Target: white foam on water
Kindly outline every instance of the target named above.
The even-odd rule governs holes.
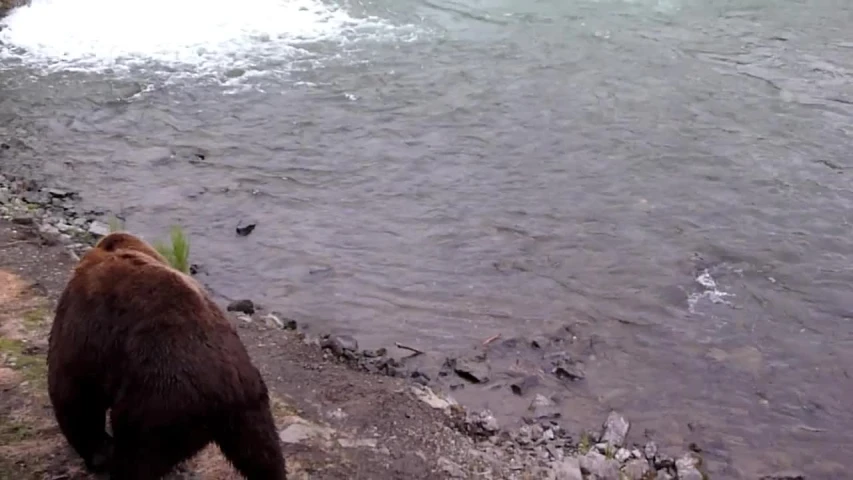
[[[707,269],[695,278],[695,281],[705,289],[700,292],[694,292],[688,295],[688,309],[690,313],[696,313],[695,308],[701,299],[707,299],[714,304],[724,304],[729,306],[733,306],[725,297],[735,297],[735,294],[720,290],[716,281]]]
[[[219,71],[256,65],[262,59],[287,60],[307,53],[299,47],[307,42],[330,41],[345,43],[362,38],[374,38],[393,33],[396,27],[376,17],[355,18],[344,9],[315,0],[149,0],[142,2],[123,0],[32,0],[32,4],[14,10],[0,22],[0,61],[13,57],[52,69],[85,70],[112,69],[155,62],[179,69],[189,68],[201,71]]]

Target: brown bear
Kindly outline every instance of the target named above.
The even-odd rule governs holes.
[[[267,387],[236,332],[221,309],[194,279],[171,267],[163,257],[140,238],[124,232],[108,234],[81,258],[58,302],[49,339],[48,364],[49,395],[61,431],[91,472],[109,470],[111,480],[157,480],[214,441],[228,460],[245,477],[251,480],[286,480],[285,464],[271,410]],[[109,408],[113,439],[105,432],[105,416]]]

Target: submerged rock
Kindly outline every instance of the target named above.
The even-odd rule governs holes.
[[[247,236],[256,228],[256,223],[250,223],[245,225],[239,225],[235,229],[238,236]]]
[[[510,385],[511,391],[516,395],[520,396],[524,396],[530,389],[534,388],[539,385],[540,381],[538,376],[533,375],[529,375],[515,382]]]

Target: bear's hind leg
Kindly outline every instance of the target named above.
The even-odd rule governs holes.
[[[56,385],[51,388],[51,401],[56,419],[61,431],[70,445],[84,461],[86,468],[92,473],[107,471],[112,453],[112,438],[105,432],[107,407],[103,401],[94,395],[89,394],[81,383],[67,381],[60,385]]]
[[[221,424],[216,427],[215,441],[224,455],[247,480],[286,480],[285,460],[282,452],[276,427],[270,409],[268,399],[256,406],[232,413],[221,420]]]
[[[110,480],[158,480],[174,470],[182,462],[194,456],[209,443],[209,438],[203,432],[203,427],[189,425],[177,425],[169,427],[154,427],[130,428],[119,426],[115,429],[115,449],[110,471]]]

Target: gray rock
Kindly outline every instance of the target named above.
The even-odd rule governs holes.
[[[272,328],[276,328],[286,330],[297,330],[297,321],[290,319],[283,319],[278,315],[270,313],[262,317],[267,325]]]
[[[59,235],[60,231],[58,228],[52,225],[48,224],[44,224],[39,227],[39,231],[44,234],[51,235],[55,235],[53,236]]]
[[[555,461],[562,461],[565,457],[565,451],[561,448],[557,446],[553,445],[545,445],[545,450],[548,454],[551,459]]]
[[[52,197],[60,199],[73,196],[75,193],[55,188],[48,188],[44,190]]]
[[[484,359],[476,358],[464,358],[456,360],[453,368],[457,375],[465,379],[474,383],[484,383],[488,382],[490,374],[490,368]]]
[[[302,421],[298,421],[282,430],[279,434],[280,440],[285,443],[300,443],[313,438],[329,439],[334,430],[328,428]]]
[[[537,442],[541,440],[544,434],[544,430],[542,426],[538,424],[534,424],[530,426],[530,434],[532,442]]]
[[[555,438],[555,434],[553,430],[554,429],[545,429],[542,435],[543,440],[547,442],[552,440]]]
[[[99,221],[93,221],[88,228],[88,232],[93,235],[100,237],[106,236],[110,233],[110,229],[109,225]]]
[[[675,461],[677,475],[679,480],[703,480],[703,475],[698,469],[699,464],[700,462],[698,458],[691,454],[686,454]]]
[[[630,423],[623,417],[615,411],[611,411],[606,420],[603,426],[603,431],[600,440],[616,447],[621,447],[624,443],[630,427]]]
[[[628,449],[621,448],[616,451],[614,457],[617,461],[621,463],[625,463],[631,457],[631,453]]]
[[[466,477],[466,474],[461,465],[445,457],[440,457],[437,462],[438,465],[442,472],[449,478],[461,479]]]
[[[354,355],[358,350],[358,343],[352,336],[346,335],[330,335],[322,339],[320,344],[322,348],[331,350],[336,356],[343,356],[349,354]]]
[[[619,464],[616,460],[607,458],[603,455],[592,449],[591,451],[579,458],[580,467],[582,472],[586,473],[588,480],[619,480],[620,475]]]
[[[230,302],[227,306],[228,311],[244,313],[250,315],[255,314],[255,306],[252,300],[246,299],[241,299]]]
[[[528,411],[532,412],[532,416],[534,420],[550,419],[559,418],[561,415],[554,402],[547,397],[541,394],[537,394],[532,401],[528,409]]]
[[[499,430],[499,425],[497,420],[489,410],[485,410],[481,412],[470,414],[466,417],[466,426],[469,432],[475,435],[490,436]]]
[[[512,436],[516,443],[523,446],[529,445],[533,440],[532,436],[531,427],[527,425],[522,425]]]
[[[580,464],[578,458],[572,457],[568,457],[552,463],[552,472],[553,470],[555,480],[583,480]]]
[[[657,455],[658,448],[655,442],[649,440],[644,447],[643,454],[648,461],[654,461]]]
[[[440,397],[427,387],[418,385],[413,385],[411,389],[415,396],[420,400],[428,404],[433,408],[443,410],[449,409],[454,403],[445,398]]]
[[[793,471],[788,471],[786,472],[778,472],[774,474],[762,476],[759,480],[805,480],[805,476],[803,474]]]
[[[674,480],[675,477],[669,473],[665,470],[659,470],[655,476],[655,480]]]
[[[647,461],[639,459],[634,459],[627,462],[624,466],[622,470],[627,480],[644,480],[650,471],[650,467]]]
[[[577,381],[585,379],[585,373],[582,367],[578,363],[571,361],[567,361],[555,366],[552,371],[557,378],[568,381]]]

